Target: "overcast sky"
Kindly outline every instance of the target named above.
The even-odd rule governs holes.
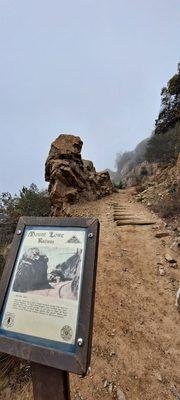
[[[84,140],[83,157],[92,160],[98,170],[108,167],[113,169],[116,152],[131,149],[141,140],[149,135],[153,129],[160,105],[160,89],[176,71],[177,64],[180,59],[180,0],[64,0],[0,0],[0,191],[17,191],[23,186],[34,182],[44,188],[44,164],[52,141],[62,132],[78,135]]]

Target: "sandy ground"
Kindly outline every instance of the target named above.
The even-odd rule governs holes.
[[[142,226],[116,226],[113,216],[113,203],[115,202],[121,205],[129,205],[134,215],[138,216],[140,213],[149,220],[155,217],[142,204],[134,202],[130,191],[121,191],[104,199],[72,207],[72,215],[95,216],[99,218],[101,226],[94,323],[93,347],[90,373],[84,379],[71,375],[71,400],[91,400],[98,399],[109,400],[113,398],[118,399],[117,390],[121,388],[126,400],[180,400],[180,345],[180,331],[179,327],[180,315],[175,306],[175,297],[179,284],[179,269],[170,267],[164,256],[169,250],[173,240],[172,235],[161,239],[155,237],[156,232],[167,230],[161,220],[156,217],[156,225]],[[28,382],[23,389],[21,384],[17,390],[7,387],[1,394],[0,400],[32,400],[32,386]],[[164,268],[165,275],[161,276],[159,272],[159,266]],[[173,253],[177,260],[179,254]],[[124,400],[119,394],[119,400]]]

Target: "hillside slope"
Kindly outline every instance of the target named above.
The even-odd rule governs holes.
[[[158,117],[155,121],[155,127],[151,136],[138,144],[134,150],[122,153],[118,153],[116,159],[116,165],[117,169],[116,173],[111,174],[112,179],[117,186],[119,182],[125,187],[137,185],[145,181],[149,176],[153,176],[152,180],[156,181],[157,176],[156,172],[160,173],[167,166],[171,167],[176,164],[180,150],[180,62],[178,65],[177,72],[168,82],[166,86],[161,89],[161,108]]]

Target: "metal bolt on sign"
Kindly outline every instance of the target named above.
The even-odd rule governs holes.
[[[78,338],[77,341],[78,346],[81,347],[83,346],[84,342],[82,338]]]
[[[17,230],[16,234],[17,232],[17,235],[21,235],[22,231],[21,230]]]
[[[93,238],[94,234],[92,232],[88,234],[88,238]]]

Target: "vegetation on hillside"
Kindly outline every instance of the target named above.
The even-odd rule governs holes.
[[[16,227],[17,222],[20,216],[24,215],[29,216],[46,216],[50,215],[50,202],[47,190],[40,190],[36,185],[32,183],[29,187],[23,187],[18,194],[13,195],[7,192],[0,195],[0,275],[1,275],[4,262],[4,256],[8,245],[11,241]]]
[[[165,134],[161,133],[152,135],[150,139],[148,140],[145,153],[145,158],[148,162],[169,163],[174,163],[177,159],[178,155],[180,151],[180,122],[177,122],[175,126],[167,131]]]
[[[163,134],[165,133],[175,126],[175,125],[180,119],[180,64],[179,62],[177,69],[177,73],[168,81],[167,86],[162,88],[161,93],[161,109],[158,117],[156,121],[155,122],[155,134]]]
[[[24,186],[20,191],[18,195],[16,193],[14,196],[7,192],[1,194],[0,199],[0,213],[1,219],[5,219],[7,222],[16,223],[18,219],[21,215],[32,216],[44,216],[49,215],[50,211],[50,202],[47,190],[39,190],[37,186],[33,182],[29,188]]]

